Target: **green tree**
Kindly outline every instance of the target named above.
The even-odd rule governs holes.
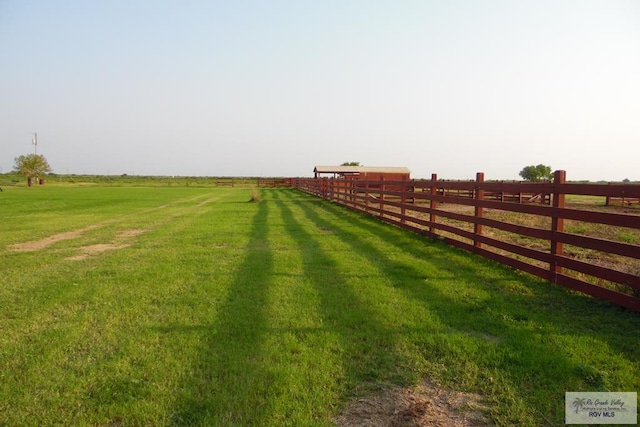
[[[361,162],[345,162],[340,165],[342,166],[361,166],[360,163]]]
[[[552,180],[553,174],[551,167],[543,164],[537,165],[532,165],[524,167],[519,173],[522,178],[527,181],[536,182]]]
[[[51,168],[46,159],[43,155],[33,154],[29,154],[27,155],[22,155],[16,158],[15,161],[14,171],[23,175],[29,180],[35,178],[36,180],[42,175],[51,172]]]

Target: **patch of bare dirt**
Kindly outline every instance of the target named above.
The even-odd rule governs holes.
[[[91,256],[104,252],[123,249],[131,246],[132,245],[126,241],[146,232],[148,230],[140,229],[130,229],[121,231],[116,235],[114,241],[110,243],[104,243],[85,246],[79,248],[79,254],[66,258],[67,260],[76,261],[87,259]]]
[[[145,233],[147,231],[143,229],[131,229],[129,230],[125,230],[120,232],[116,237],[119,238],[124,239],[138,236]]]
[[[490,425],[484,413],[486,409],[482,404],[482,400],[480,395],[455,391],[441,388],[426,379],[422,384],[409,388],[392,387],[372,396],[365,398],[358,399],[349,404],[344,413],[335,419],[337,425],[343,427],[361,426],[376,427],[416,426],[443,427],[474,427]]]
[[[77,238],[81,237],[85,232],[98,227],[99,226],[90,226],[82,229],[56,234],[42,239],[20,243],[8,246],[9,250],[20,252],[26,252],[42,250],[51,245],[58,242]]]
[[[108,251],[117,250],[125,248],[131,246],[130,244],[120,244],[108,243],[106,244],[98,244],[86,246],[79,248],[81,252],[80,254],[67,258],[67,260],[82,260],[87,258],[92,255]]]

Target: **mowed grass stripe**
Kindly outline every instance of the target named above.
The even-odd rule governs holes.
[[[110,358],[116,343],[118,348],[126,347],[131,330],[131,325],[159,311],[165,315],[172,310],[156,309],[160,301],[172,307],[176,307],[157,297],[166,289],[178,289],[185,285],[185,271],[194,271],[194,266],[181,263],[180,254],[196,252],[182,246],[177,238],[184,233],[192,219],[184,215],[184,209],[193,213],[192,204],[183,206],[183,211],[159,210],[156,215],[146,215],[147,225],[160,221],[161,227],[158,234],[150,233],[145,238],[150,244],[144,242],[136,247],[78,263],[63,260],[52,251],[38,254],[15,254],[23,267],[23,282],[35,282],[40,285],[20,294],[22,298],[4,300],[2,318],[10,319],[2,324],[4,346],[7,356],[3,371],[7,380],[4,384],[13,388],[10,399],[4,401],[8,408],[12,398],[20,398],[21,383],[24,398],[33,408],[21,414],[28,421],[32,411],[42,410],[42,404],[30,400],[43,398],[31,384],[73,384],[73,372],[65,364],[80,354],[87,354],[79,361],[81,374],[91,365],[91,370],[97,369],[104,358]],[[58,397],[72,409],[59,411],[54,414],[70,421],[77,411],[72,402],[83,408],[82,400],[91,400],[92,390],[102,386],[90,383],[70,387],[65,395]],[[48,271],[24,269],[24,264],[43,259]],[[19,290],[20,281],[2,283],[5,289],[11,286]],[[40,411],[34,419],[48,420],[46,411]],[[89,395],[78,395],[70,390],[85,390]],[[19,345],[12,346],[9,341],[20,341]],[[197,235],[202,229],[202,224],[197,224]],[[167,227],[167,216],[174,221]],[[134,341],[132,346],[137,348],[140,341]],[[162,277],[168,271],[173,277]],[[249,197],[236,193],[235,197]]]
[[[259,204],[248,225],[249,236],[242,246],[240,261],[230,277],[224,297],[220,302],[215,316],[204,318],[195,325],[178,325],[170,327],[174,335],[192,330],[198,337],[198,351],[190,364],[189,374],[183,379],[175,406],[170,416],[171,422],[179,424],[207,424],[215,421],[217,425],[242,423],[246,419],[257,419],[264,408],[266,390],[269,383],[267,365],[261,356],[267,323],[265,312],[266,293],[269,288],[273,262],[268,239],[268,204]]]
[[[639,368],[637,356],[639,341],[638,316],[527,276],[522,276],[492,263],[439,244],[426,243],[424,239],[327,203],[319,203],[298,198],[298,204],[319,228],[332,229],[352,251],[374,260],[396,289],[427,307],[445,326],[444,330],[434,330],[418,336],[415,344],[423,349],[423,358],[430,375],[463,389],[482,391],[490,403],[493,419],[502,424],[524,424],[535,425],[550,419],[561,421],[564,415],[563,397],[566,390],[592,390],[637,389]],[[622,337],[611,333],[619,321],[631,322]],[[586,357],[589,348],[593,353],[591,357]]]
[[[11,282],[0,276],[0,293],[8,297],[0,304],[0,425],[329,425],[351,397],[361,398],[392,385],[412,385],[425,376],[455,389],[481,392],[497,425],[539,425],[564,423],[564,391],[640,389],[638,315],[580,296],[293,190],[262,190],[262,202],[248,204],[250,189],[167,190],[164,202],[154,188],[134,192],[163,208],[125,218],[125,212],[143,211],[125,193],[122,208],[109,207],[114,222],[97,232],[38,253],[9,254],[21,263],[24,275],[12,267]],[[76,246],[101,240],[128,228],[146,229],[129,247],[73,262],[64,259]],[[68,225],[92,207],[83,202],[79,210],[68,209]]]
[[[277,202],[285,214],[288,233],[295,239],[298,250],[302,253],[306,276],[313,284],[319,297],[323,326],[339,339],[341,360],[345,372],[352,376],[344,383],[342,393],[352,394],[356,388],[375,388],[385,382],[405,384],[416,377],[406,378],[404,369],[413,364],[399,350],[398,331],[404,327],[408,330],[416,325],[411,323],[413,314],[428,324],[428,313],[420,306],[405,298],[388,286],[387,278],[378,271],[375,261],[346,247],[340,229],[334,223],[320,219],[314,208],[300,208],[300,204],[308,203],[287,198]]]
[[[183,387],[185,393],[171,418],[178,423],[209,425],[306,425],[311,422],[323,424],[328,422],[338,396],[326,393],[336,379],[334,373],[340,366],[330,347],[321,320],[315,314],[314,291],[304,273],[297,250],[286,235],[286,219],[279,208],[270,202],[273,192],[267,192],[265,197],[253,219],[250,237],[245,248],[245,255],[229,287],[226,300],[221,304],[218,320],[202,330],[203,343],[201,355],[187,386]]]
[[[152,236],[155,229],[163,228],[176,230],[178,225],[169,225],[181,216],[191,213],[202,213],[210,208],[196,206],[196,201],[203,199],[212,200],[225,196],[222,192],[211,198],[210,190],[195,197],[189,195],[188,199],[164,200],[163,204],[166,208],[155,207],[151,210],[145,207],[131,210],[125,206],[119,214],[102,222],[109,222],[94,230],[88,231],[73,239],[61,241],[43,249],[23,252],[17,252],[3,247],[2,281],[4,285],[0,290],[0,294],[8,307],[14,306],[22,308],[18,312],[10,313],[13,319],[30,314],[27,305],[23,303],[23,299],[33,300],[31,306],[42,312],[45,305],[59,302],[66,294],[62,289],[73,293],[83,288],[76,288],[77,280],[70,280],[69,275],[74,274],[84,277],[88,271],[95,269],[95,265],[101,263],[100,259],[73,262],[66,259],[82,252],[82,248],[94,244],[112,242],[115,236],[120,232],[132,229],[139,229]],[[70,210],[67,215],[65,227],[75,227],[75,216],[88,210],[84,204],[76,211]],[[128,244],[136,244],[140,241],[146,241],[142,235],[129,239],[121,239]],[[129,262],[121,264],[122,268],[135,265],[136,259],[128,259]],[[92,258],[102,258],[113,254],[108,252]],[[32,224],[26,223],[20,228],[29,228]],[[118,199],[111,201],[117,205]],[[182,193],[175,193],[182,198]],[[171,207],[177,203],[178,207]],[[98,188],[93,191],[103,190]]]
[[[2,213],[4,229],[0,239],[0,250],[10,245],[48,237],[56,234],[84,229],[88,227],[102,227],[118,221],[125,221],[137,216],[145,216],[168,207],[196,203],[211,196],[212,189],[194,189],[176,188],[172,189],[128,188],[104,188],[98,187],[78,188],[53,187],[45,189],[13,189],[0,199],[0,213]],[[217,197],[224,193],[216,189]]]

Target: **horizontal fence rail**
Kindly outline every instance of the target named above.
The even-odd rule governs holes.
[[[555,171],[553,182],[537,183],[503,182],[485,182],[483,173],[478,173],[475,181],[442,181],[434,174],[430,180],[373,181],[333,178],[294,178],[290,185],[300,190],[332,201],[409,230],[445,241],[450,244],[577,291],[640,312],[640,209],[625,211],[608,209],[611,199],[635,200],[640,198],[640,184],[595,184],[567,183],[565,171]],[[577,198],[595,196],[602,197],[602,205],[567,203],[567,196]],[[588,236],[590,228],[600,229],[600,236]]]

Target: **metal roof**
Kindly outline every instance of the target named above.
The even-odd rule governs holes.
[[[314,173],[338,173],[342,174],[369,173],[382,173],[405,174],[409,174],[410,170],[405,167],[380,167],[358,166],[315,166]]]

